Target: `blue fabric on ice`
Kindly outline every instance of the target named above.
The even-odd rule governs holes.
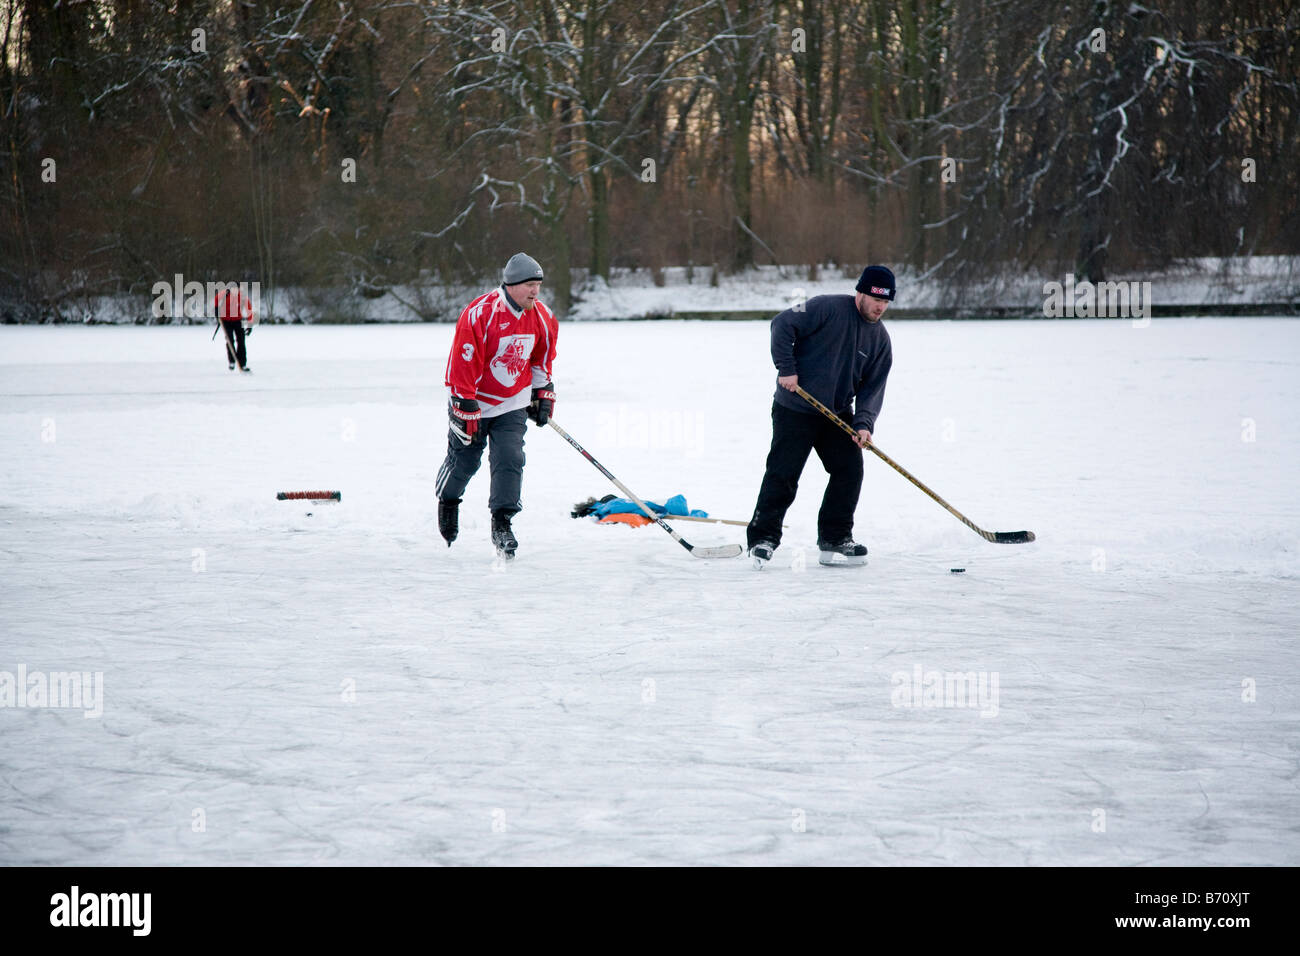
[[[659,515],[673,515],[708,518],[707,512],[700,510],[688,510],[684,495],[675,495],[662,505],[646,499],[645,504]],[[596,505],[592,513],[598,520],[612,514],[622,514],[626,513],[643,514],[641,508],[634,502],[628,499],[616,498]]]

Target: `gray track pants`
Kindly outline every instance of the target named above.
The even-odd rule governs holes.
[[[449,428],[447,456],[438,474],[436,492],[440,500],[461,499],[469,482],[479,469],[484,449],[490,444],[489,455],[491,482],[488,509],[516,512],[522,509],[521,497],[522,477],[525,460],[523,445],[528,419],[525,409],[518,409],[490,418],[480,418],[479,429],[470,445],[465,445]]]

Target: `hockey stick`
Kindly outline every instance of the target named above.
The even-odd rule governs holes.
[[[992,532],[981,529],[954,508],[877,447],[872,441],[865,446],[892,467],[972,530],[988,541],[996,543],[1027,543],[1036,540],[1032,531],[1001,532]],[[795,391],[802,397],[856,440],[860,437],[855,430],[827,407],[812,396],[801,387],[796,385]]]
[[[746,521],[731,519],[722,519],[710,517],[700,517],[685,515],[669,515],[675,520],[683,520],[707,523],[715,523],[747,527],[750,522]]]
[[[722,519],[710,517],[702,517],[686,515],[668,514],[662,517],[670,517],[675,521],[679,521],[683,520],[696,522],[732,525],[744,527],[748,527],[751,522],[732,519]]]
[[[594,517],[597,506],[613,499],[615,495],[609,495],[599,500],[592,496],[585,502],[575,504],[574,509],[570,512],[571,518]],[[749,521],[730,519],[723,519],[710,516],[705,517],[668,513],[665,517],[671,517],[675,520],[685,520],[698,522],[726,524],[747,527],[750,523]],[[789,526],[783,524],[783,529]]]
[[[706,523],[713,523],[731,525],[743,527],[748,527],[751,521],[732,519],[723,519],[711,517],[701,517],[685,515],[667,515],[676,521],[683,520]],[[783,529],[790,526],[782,524]]]
[[[218,327],[223,331],[228,350],[228,365],[236,365],[238,361],[237,351],[235,347],[229,330],[218,317]],[[215,331],[213,337],[215,340]]]
[[[644,513],[658,524],[689,552],[695,556],[703,558],[731,558],[740,556],[744,550],[741,545],[731,545],[707,548],[693,546],[684,539],[638,497],[601,464],[561,427],[556,422],[553,418],[548,418],[548,424],[614,484],[628,498],[636,503]]]

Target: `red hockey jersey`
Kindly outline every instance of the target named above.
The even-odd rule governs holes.
[[[559,325],[551,311],[539,301],[530,309],[521,312],[499,287],[474,299],[460,315],[447,365],[445,382],[451,394],[464,399],[477,399],[485,419],[527,406],[531,400],[531,389],[551,381]]]

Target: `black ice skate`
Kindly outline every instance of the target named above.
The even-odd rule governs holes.
[[[834,543],[823,541],[818,541],[819,557],[819,563],[825,566],[849,566],[866,564],[868,549],[863,545],[853,542],[850,537],[840,542]]]
[[[440,500],[438,504],[438,526],[441,535],[446,541],[449,548],[458,535],[458,509],[461,499]]]
[[[760,542],[752,547],[749,552],[753,562],[753,566],[755,570],[762,570],[766,564],[770,561],[777,546],[769,542]]]
[[[513,560],[518,546],[517,540],[511,528],[511,520],[513,512],[501,510],[492,513],[491,537],[499,558],[507,561]]]

